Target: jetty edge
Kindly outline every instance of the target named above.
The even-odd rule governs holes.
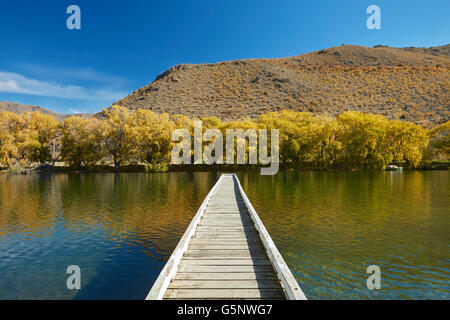
[[[147,295],[146,300],[179,299],[271,299],[305,300],[307,299],[280,253],[244,191],[236,174],[222,174],[206,197]]]

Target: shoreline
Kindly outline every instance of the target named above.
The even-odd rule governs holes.
[[[165,170],[153,170],[144,165],[128,165],[116,169],[111,166],[99,166],[87,169],[77,169],[69,167],[33,168],[22,168],[19,170],[15,170],[4,168],[0,170],[0,174],[41,174],[64,173],[78,174],[93,173],[161,173],[184,172],[235,172],[239,173],[244,172],[258,172],[264,166],[256,165],[222,165],[218,166],[210,165],[178,165],[170,166]],[[362,168],[353,168],[317,169],[305,167],[303,168],[294,168],[291,166],[284,166],[280,165],[279,172],[303,172],[307,171],[318,172],[371,172],[396,171],[394,170],[382,170]],[[425,165],[414,168],[403,167],[405,171],[419,171],[450,170],[450,162],[440,161],[434,161],[425,167]]]

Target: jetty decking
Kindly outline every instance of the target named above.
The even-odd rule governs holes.
[[[150,291],[146,299],[306,299],[306,298],[244,192],[236,175],[232,174],[223,174],[208,194]]]

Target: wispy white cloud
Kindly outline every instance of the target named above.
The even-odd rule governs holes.
[[[88,81],[96,82],[100,82],[107,83],[111,85],[116,85],[123,84],[127,81],[124,78],[112,75],[106,74],[91,68],[69,68],[50,66],[46,66],[37,64],[27,63],[17,64],[17,67],[29,73],[36,75],[40,75],[44,74],[48,77],[57,78],[72,79]]]
[[[97,88],[88,88],[78,85],[64,84],[29,78],[21,74],[17,73],[2,71],[0,69],[0,92],[5,92],[26,94],[69,99],[94,100],[117,100],[123,98],[128,93],[120,90],[113,90],[108,86]],[[88,72],[83,76],[88,76]]]
[[[70,114],[79,114],[88,113],[88,111],[84,110],[72,109],[68,110],[70,111]]]

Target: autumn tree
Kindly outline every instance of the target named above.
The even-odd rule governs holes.
[[[97,132],[100,122],[99,120],[92,118],[85,118],[77,116],[72,116],[66,119],[65,119],[61,126],[62,138],[62,149],[61,153],[64,160],[68,162],[72,166],[79,168],[91,168],[103,157],[102,142]]]
[[[11,112],[5,111],[0,111],[0,165],[4,166],[9,167],[13,164],[13,162],[19,158],[19,153],[18,148],[16,143],[17,137],[22,129],[24,128],[25,123],[20,115]]]
[[[96,165],[99,161],[107,159],[112,161],[115,168],[134,162],[145,164],[153,170],[162,170],[167,168],[174,143],[171,140],[173,131],[180,128],[187,129],[191,136],[191,143],[202,147],[202,151],[216,154],[214,139],[221,135],[212,129],[218,130],[226,140],[228,128],[234,131],[233,141],[227,142],[236,152],[237,146],[245,146],[245,158],[239,160],[248,163],[251,155],[257,155],[258,145],[250,147],[250,141],[260,143],[258,136],[259,130],[267,129],[269,146],[271,137],[270,130],[279,129],[280,156],[284,165],[296,168],[313,168],[322,169],[342,167],[350,168],[382,169],[389,163],[405,163],[411,167],[417,167],[423,158],[429,162],[433,159],[449,160],[450,147],[449,137],[450,121],[430,130],[406,121],[392,121],[383,116],[352,111],[344,112],[335,118],[325,115],[315,115],[305,112],[284,111],[267,113],[255,119],[245,118],[238,121],[223,122],[217,117],[206,117],[202,119],[202,136],[198,136],[199,141],[192,141],[194,134],[194,121],[186,116],[178,115],[158,114],[148,110],[130,111],[121,106],[116,105],[103,111],[103,117],[96,118],[70,117],[59,123],[51,116],[36,112],[30,112],[20,115],[5,111],[0,112],[0,165],[8,167],[14,164],[46,164],[59,158],[58,153],[54,153],[55,147],[61,146],[60,158],[75,168],[90,168]],[[191,157],[195,153],[191,146]],[[234,164],[238,160],[234,154]],[[223,147],[227,144],[225,139]]]
[[[96,133],[99,138],[102,142],[106,156],[110,157],[114,164],[114,168],[117,169],[122,165],[126,164],[135,159],[137,151],[135,143],[135,135],[132,131],[133,121],[133,117],[125,107],[117,105],[113,105],[112,107],[103,111],[104,119],[101,120],[97,128]]]
[[[151,166],[152,168],[161,167],[161,165],[167,164],[170,158],[170,151],[172,146],[171,137],[172,132],[175,128],[175,124],[170,119],[168,114],[163,114],[159,115],[149,110],[138,109],[132,116],[132,124],[129,129],[131,138],[136,149],[136,155],[138,160]]]
[[[435,159],[445,161],[450,161],[450,120],[436,127],[429,132],[430,137],[430,141],[429,145],[427,149],[427,155],[430,160]]]
[[[259,116],[258,121],[259,126],[268,130],[275,129],[279,129],[279,137],[280,155],[282,163],[285,165],[289,162],[293,162],[297,161],[298,155],[300,148],[298,141],[296,139],[297,135],[296,130],[296,122],[298,113],[290,111],[283,111],[279,112],[272,112]]]
[[[56,143],[56,139],[60,136],[59,123],[53,116],[47,115],[37,111],[33,112],[27,112],[22,115],[22,118],[24,122],[24,126],[17,135],[17,145],[20,158],[25,160],[29,163],[36,162],[41,165],[50,163],[53,159],[53,149]]]
[[[239,121],[234,121],[222,123],[219,128],[224,138],[223,142],[225,147],[226,153],[223,154],[226,161],[229,159],[233,159],[233,163],[238,163],[240,161],[246,164],[256,164],[258,159],[257,155],[258,153],[258,124],[249,118],[245,118]],[[227,129],[231,133],[235,133],[232,135],[227,133]],[[239,156],[243,152],[243,157]],[[255,161],[255,163],[251,162]]]
[[[344,165],[351,168],[361,168],[382,169],[389,161],[389,155],[385,150],[383,143],[386,140],[388,119],[382,116],[371,114],[365,114],[353,111],[349,111],[341,114],[336,118],[339,124],[339,130],[337,137],[343,146],[342,153],[342,157],[344,161]]]
[[[410,167],[417,167],[422,158],[423,152],[428,145],[429,137],[428,131],[422,127],[409,122],[397,121],[390,121],[387,126],[385,141],[386,147],[385,145],[386,158],[390,162],[392,161],[398,163],[404,161],[406,161]]]
[[[336,124],[336,120],[325,115],[315,116],[309,113],[288,111],[281,111],[260,116],[259,123],[268,129],[280,129],[280,153],[282,160],[285,165],[289,162],[294,164],[297,167],[319,168],[323,169],[329,167],[334,163],[335,159],[334,153],[340,150],[340,144],[335,138]]]

